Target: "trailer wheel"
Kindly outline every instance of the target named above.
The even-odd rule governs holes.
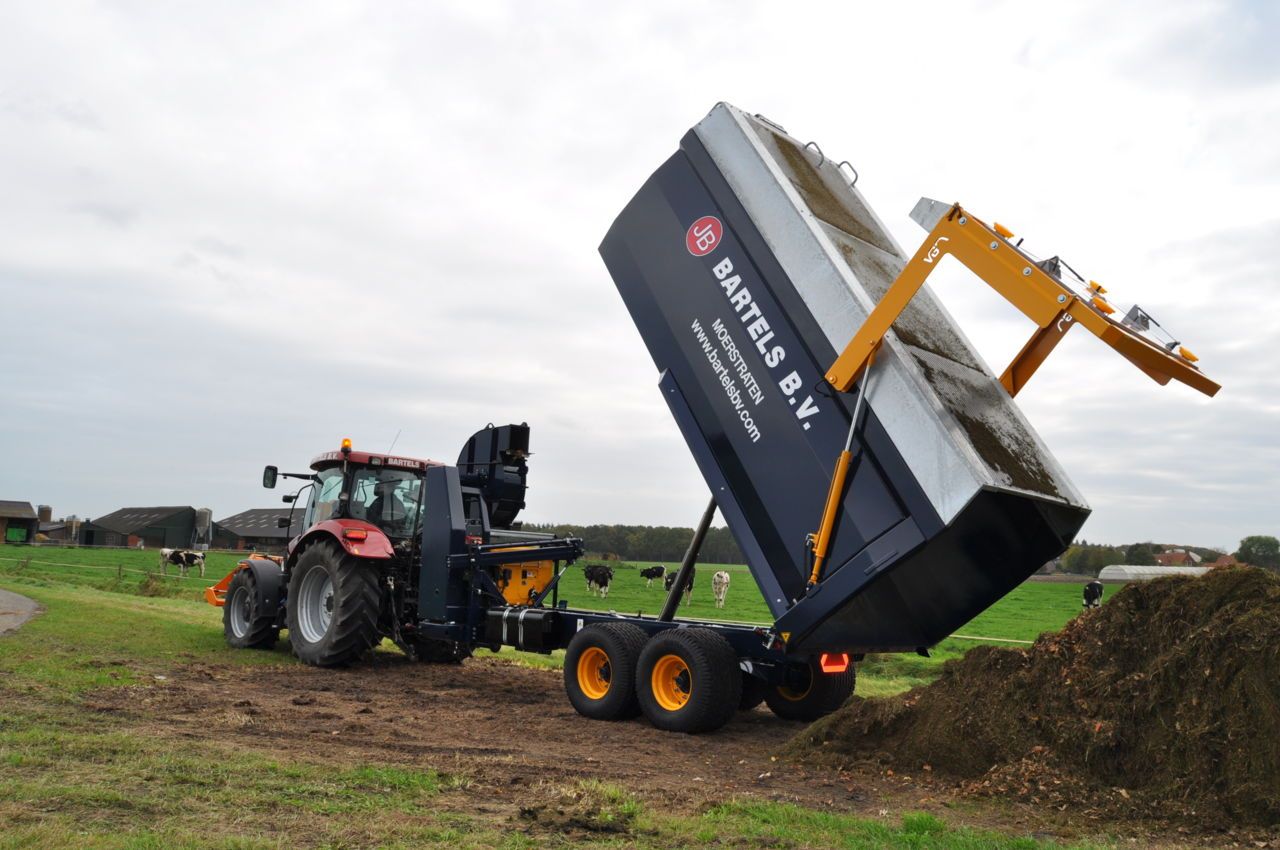
[[[742,677],[742,694],[739,703],[739,711],[751,711],[765,701],[767,692],[770,688],[769,684],[757,677],[749,673],[743,672]]]
[[[275,625],[275,612],[267,612],[252,570],[242,568],[232,579],[228,586],[223,607],[224,635],[229,646],[240,649],[253,648],[271,649],[279,638],[279,630]]]
[[[765,700],[772,712],[782,719],[811,722],[834,711],[843,705],[853,693],[856,681],[856,670],[852,664],[844,672],[835,674],[824,673],[815,668],[815,664],[812,660],[804,666],[805,675],[802,687],[775,686],[767,689]]]
[[[304,663],[324,667],[346,665],[356,660],[380,641],[378,626],[381,597],[375,569],[331,543],[321,542],[307,547],[293,567],[287,598],[287,622],[294,653]]]
[[[655,727],[668,731],[695,733],[712,731],[724,725],[740,706],[743,681],[736,652],[722,636],[708,629],[688,628],[664,630],[649,640],[640,656],[637,687],[640,706],[645,716]]]
[[[564,662],[564,683],[569,700],[578,713],[592,719],[613,721],[635,717],[639,712],[636,697],[635,676],[636,666],[646,639],[645,633],[639,627],[626,623],[609,623],[589,626],[578,632],[569,642]]]

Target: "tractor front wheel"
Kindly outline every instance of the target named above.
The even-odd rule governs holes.
[[[381,637],[378,627],[381,597],[376,568],[341,550],[335,543],[321,542],[306,548],[292,569],[287,600],[287,623],[294,654],[305,663],[320,667],[342,666],[357,660],[378,643]]]
[[[279,630],[276,626],[276,611],[268,611],[252,569],[240,569],[228,584],[223,607],[224,634],[228,644],[234,648],[252,648],[271,649],[279,638]]]

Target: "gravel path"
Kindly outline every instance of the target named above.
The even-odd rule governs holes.
[[[0,589],[0,635],[4,635],[14,631],[38,613],[40,609],[36,602],[24,596]]]

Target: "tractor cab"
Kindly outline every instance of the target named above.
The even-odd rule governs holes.
[[[344,440],[343,449],[318,456],[310,463],[314,474],[302,525],[305,529],[330,519],[359,520],[374,526],[393,540],[413,537],[419,528],[423,496],[424,472],[429,467],[440,463],[410,458],[372,454],[351,450],[349,441]]]

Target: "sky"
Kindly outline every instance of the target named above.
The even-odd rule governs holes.
[[[54,515],[96,516],[126,505],[198,505],[221,517],[278,500],[258,486],[264,463],[296,470],[349,436],[357,447],[453,461],[467,437],[490,421],[532,425],[528,521],[694,525],[709,494],[658,392],[656,371],[596,251],[620,208],[718,100],[765,115],[859,169],[859,188],[909,252],[924,235],[907,216],[919,196],[959,200],[981,217],[1011,226],[1038,255],[1060,255],[1124,304],[1139,303],[1194,352],[1223,390],[1210,400],[1181,385],[1157,386],[1085,332],[1069,335],[1017,401],[1094,510],[1080,537],[1112,543],[1151,539],[1233,549],[1244,534],[1280,534],[1280,313],[1274,248],[1280,244],[1280,7],[1266,2],[900,3],[456,3],[0,3],[0,446],[0,497],[53,505]],[[1028,321],[962,270],[932,277],[933,287],[989,364],[1005,364],[1031,332]]]

